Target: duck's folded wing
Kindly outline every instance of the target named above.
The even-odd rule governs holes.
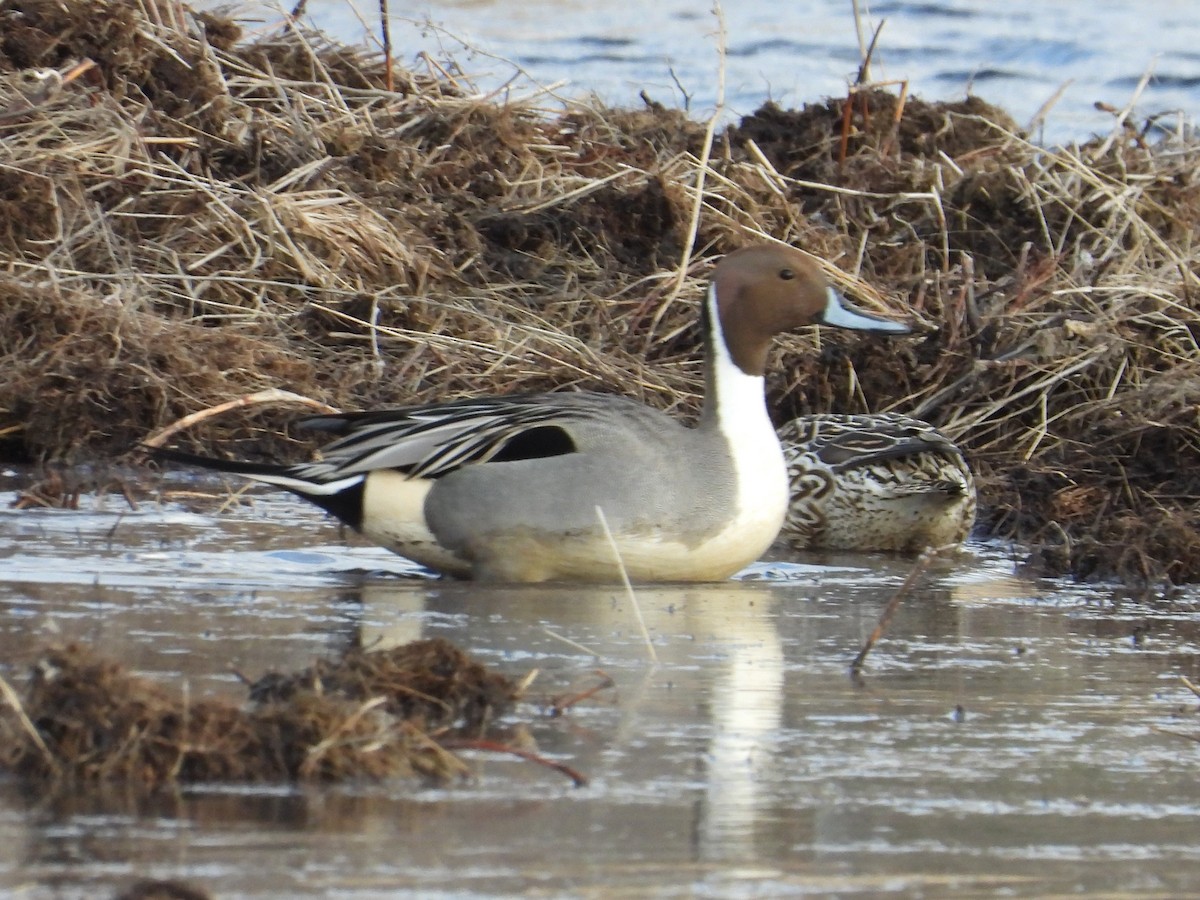
[[[867,416],[848,416],[830,415],[806,417],[788,424],[795,429],[795,434],[783,435],[785,446],[789,443],[814,454],[824,463],[836,471],[921,454],[935,454],[961,461],[962,454],[955,444],[931,426],[911,417],[893,414],[879,414]]]
[[[301,421],[302,426],[337,433],[340,437],[322,449],[322,460],[291,468],[295,475],[321,481],[334,480],[379,469],[396,469],[416,478],[437,478],[469,463],[547,457],[576,451],[569,429],[570,423],[587,416],[586,407],[572,400],[580,395],[565,394],[560,398],[546,394],[449,403],[385,411],[313,417]]]

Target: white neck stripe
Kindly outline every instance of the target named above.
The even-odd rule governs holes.
[[[710,287],[707,303],[712,328],[711,375],[708,388],[712,396],[706,399],[706,405],[715,412],[715,425],[724,438],[734,468],[737,490],[733,530],[758,528],[769,534],[767,540],[773,539],[784,518],[788,496],[787,475],[780,443],[767,411],[764,375],[748,375],[734,362],[726,344],[719,317],[715,287]]]

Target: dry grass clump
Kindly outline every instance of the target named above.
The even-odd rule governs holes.
[[[539,93],[496,100],[441,72],[393,72],[399,88],[387,92],[382,61],[289,25],[245,42],[229,21],[175,4],[104,3],[114,25],[96,29],[95,3],[22,0],[0,38],[0,249],[7,262],[0,290],[15,299],[0,310],[0,448],[8,458],[86,459],[117,452],[175,418],[269,386],[342,408],[414,403],[478,392],[584,388],[619,391],[689,416],[699,405],[694,312],[711,257],[755,240],[779,239],[811,250],[846,294],[870,308],[907,308],[926,329],[919,337],[885,342],[841,333],[803,334],[784,343],[770,398],[780,418],[807,411],[903,410],[924,416],[961,442],[981,476],[983,523],[999,534],[1031,542],[1056,570],[1178,580],[1200,579],[1194,498],[1200,494],[1196,395],[1198,147],[1190,132],[1141,134],[1124,122],[1082,147],[1044,148],[1027,141],[1007,115],[976,98],[935,104],[868,87],[796,111],[765,107],[721,132],[706,159],[704,124],[648,101],[643,109],[539,105]],[[212,421],[187,435],[199,447],[233,443],[240,454],[276,450],[280,419],[259,412]],[[691,207],[702,166],[705,184],[699,231],[687,253]]]
[[[384,709],[393,716],[419,723],[423,729],[441,728],[457,723],[469,731],[481,731],[497,713],[506,710],[515,699],[515,688],[509,679],[491,672],[448,641],[436,639],[419,641],[387,650],[351,650],[337,660],[320,660],[308,669],[292,674],[269,673],[249,686],[250,699],[259,704],[285,702],[304,692],[340,694],[353,699],[386,698]]]
[[[20,436],[29,446],[53,448],[53,456],[85,459],[135,442],[144,435],[145,420],[179,418],[217,395],[313,378],[313,362],[252,331],[210,328],[194,321],[176,321],[154,313],[140,302],[131,284],[117,282],[113,295],[104,297],[61,280],[36,285],[21,277],[0,275],[0,346],[4,347],[6,394],[2,416],[20,424]]]
[[[484,731],[489,721],[512,706],[517,690],[506,678],[489,672],[463,652],[442,640],[428,640],[381,652],[352,651],[339,661],[322,663],[292,677],[272,676],[252,687],[248,707],[214,698],[189,703],[78,644],[48,649],[40,655],[20,696],[5,684],[7,705],[0,717],[0,767],[21,777],[60,784],[119,783],[148,788],[188,783],[314,781],[415,776],[441,780],[466,773],[466,767],[427,734],[434,728],[458,728],[475,735]]]

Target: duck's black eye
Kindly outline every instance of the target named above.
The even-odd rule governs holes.
[[[784,268],[779,271],[779,277],[783,280],[792,280],[797,276],[794,270],[790,268]]]

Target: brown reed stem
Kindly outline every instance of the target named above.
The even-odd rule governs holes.
[[[923,552],[914,563],[901,586],[892,596],[882,612],[876,626],[850,665],[851,674],[857,675],[863,667],[867,657],[874,645],[884,633],[894,615],[903,601],[911,592],[918,579],[926,571],[933,560],[955,548],[955,545],[946,545]]]
[[[568,765],[550,759],[537,753],[497,741],[482,739],[449,739],[441,741],[441,746],[448,750],[474,750],[478,751],[509,754],[554,770],[570,778],[577,787],[587,786],[589,778]]]

